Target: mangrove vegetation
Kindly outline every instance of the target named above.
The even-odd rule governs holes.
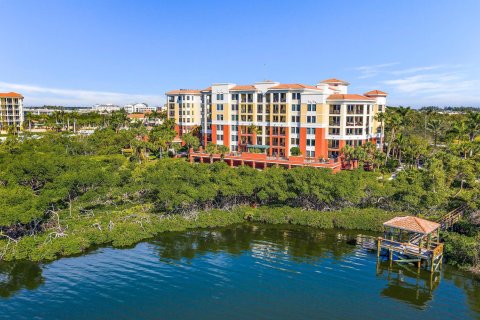
[[[40,261],[80,253],[99,245],[128,246],[162,232],[253,222],[306,225],[321,228],[338,228],[380,231],[384,221],[394,216],[407,214],[433,218],[460,206],[466,207],[465,219],[444,235],[449,263],[474,269],[480,266],[480,175],[480,113],[471,111],[457,114],[444,114],[432,109],[418,111],[407,108],[389,108],[379,119],[387,132],[379,150],[369,142],[360,147],[344,147],[345,161],[358,161],[364,169],[345,170],[333,175],[329,170],[305,167],[288,170],[276,167],[260,171],[247,166],[231,168],[221,161],[210,164],[191,164],[182,157],[172,157],[182,146],[173,142],[175,136],[174,123],[168,120],[153,128],[127,121],[123,113],[113,113],[96,120],[93,135],[79,135],[74,132],[82,122],[81,115],[75,115],[75,126],[57,119],[49,132],[34,135],[28,131],[8,135],[0,147],[0,258],[5,260],[24,259]],[[193,134],[184,138],[187,149],[199,147],[198,138]]]

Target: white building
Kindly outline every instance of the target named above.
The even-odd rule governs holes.
[[[117,105],[111,104],[97,104],[93,106],[92,110],[96,112],[108,112],[119,111],[124,108]]]
[[[128,113],[143,113],[147,112],[156,111],[156,107],[149,107],[148,104],[144,103],[138,103],[134,104],[128,104],[123,107],[127,112]]]
[[[23,100],[24,98],[21,94],[13,92],[7,93],[0,93],[0,132],[6,132],[10,128],[14,127],[16,130],[20,130],[24,120],[23,105]]]

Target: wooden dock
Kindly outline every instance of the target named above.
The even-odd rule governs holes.
[[[440,231],[449,229],[462,218],[465,208],[461,206],[433,221],[412,216],[396,217],[384,223],[385,231],[383,237],[373,238],[362,243],[363,247],[370,250],[377,250],[377,258],[386,257],[391,263],[412,263],[416,264],[419,271],[422,266],[432,273],[440,269],[442,265],[444,244],[440,242]]]
[[[441,224],[439,223],[411,216],[404,217],[396,217],[384,223],[385,231],[383,237],[377,237],[377,256],[378,260],[384,252],[391,263],[415,263],[419,269],[423,266],[431,272],[435,272],[442,266],[444,244],[440,242],[440,234]]]

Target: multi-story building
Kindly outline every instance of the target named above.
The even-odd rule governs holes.
[[[15,130],[19,130],[22,125],[24,120],[23,107],[23,101],[24,97],[20,94],[13,92],[7,93],[0,93],[0,132],[6,132],[10,128],[15,128]]]
[[[176,120],[179,136],[195,128],[200,126],[203,146],[210,142],[226,146],[232,151],[248,151],[263,152],[270,156],[283,157],[291,156],[292,148],[297,146],[304,157],[318,159],[337,158],[343,146],[348,145],[356,146],[368,141],[379,142],[382,135],[382,129],[374,116],[379,112],[383,112],[386,104],[386,92],[375,90],[362,94],[348,94],[349,83],[338,79],[327,79],[315,85],[293,84],[283,84],[271,81],[258,82],[252,85],[238,85],[230,83],[217,83],[204,90],[191,90],[183,89],[167,92],[168,117]]]
[[[123,109],[125,109],[127,113],[142,113],[156,111],[157,109],[157,107],[151,107],[147,105],[149,104],[143,103],[138,103],[134,104],[128,104],[123,107]]]

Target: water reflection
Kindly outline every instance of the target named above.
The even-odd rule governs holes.
[[[381,261],[377,263],[377,278],[382,279],[387,281],[387,286],[381,291],[381,295],[387,297],[396,299],[416,306],[422,308],[426,307],[429,301],[432,300],[434,291],[438,286],[440,282],[440,273],[431,273],[421,269],[420,272],[415,268],[408,265],[396,264],[391,267],[389,262],[381,262]]]
[[[153,241],[158,247],[160,257],[162,261],[179,260],[185,259],[189,260],[207,253],[227,252],[231,255],[239,255],[246,251],[255,251],[256,253],[280,251],[294,261],[301,261],[316,260],[326,256],[338,259],[356,250],[355,246],[347,244],[347,240],[356,238],[356,234],[352,232],[348,233],[344,232],[318,230],[313,228],[306,231],[304,227],[288,226],[272,226],[266,227],[253,224],[243,224],[232,227],[220,229],[193,231],[181,233],[172,233],[166,234]]]
[[[6,298],[10,297],[20,290],[25,289],[32,290],[38,288],[44,281],[42,274],[42,269],[39,264],[27,261],[17,261],[13,262],[0,262],[0,296]]]

